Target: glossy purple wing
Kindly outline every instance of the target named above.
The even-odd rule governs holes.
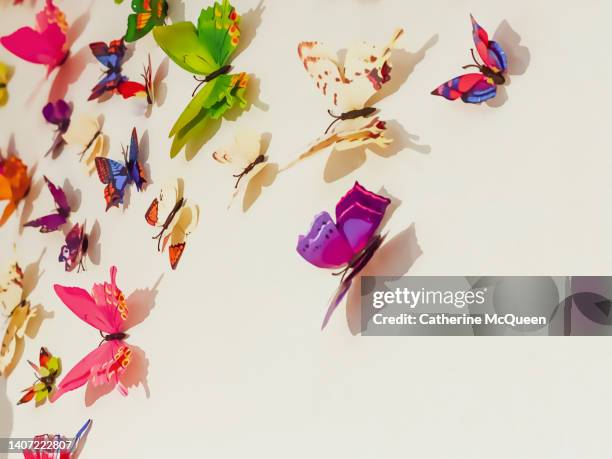
[[[138,160],[139,152],[139,148],[137,132],[135,126],[132,131],[132,132],[129,150],[129,156],[126,162],[130,178],[135,184],[138,190],[141,191],[143,186],[146,182],[146,179],[144,177],[144,172],[142,167]]]
[[[364,249],[348,274],[341,282],[329,304],[321,326],[321,331],[325,328],[334,312],[349,291],[353,281],[358,274],[362,271],[384,241],[386,235],[384,236],[378,236],[372,239]]]
[[[57,230],[66,223],[70,213],[70,208],[65,194],[61,188],[56,186],[44,175],[44,179],[56,205],[56,213],[50,214],[24,224],[25,227],[33,227],[40,228],[40,232],[45,233],[52,232]]]
[[[470,15],[473,28],[473,37],[476,48],[479,55],[487,67],[497,73],[503,73],[507,68],[507,58],[505,53],[502,48],[497,42],[489,40],[488,33],[477,22],[472,15]]]
[[[67,130],[70,122],[70,118],[72,113],[72,109],[68,103],[61,99],[60,99],[53,103],[50,102],[43,107],[42,113],[46,121],[57,126],[59,130],[64,134]]]
[[[371,192],[362,186],[356,181],[354,186],[338,203],[336,207],[336,222],[337,226],[344,235],[352,249],[353,253],[357,253],[364,249],[377,231],[384,217],[385,212],[391,201],[387,198]]]
[[[318,267],[334,269],[346,265],[352,258],[354,253],[345,237],[337,228],[330,215],[326,212],[322,212],[316,216],[309,232],[305,235],[299,235],[298,240],[297,251],[308,262]]]

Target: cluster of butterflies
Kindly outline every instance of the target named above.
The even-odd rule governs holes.
[[[140,96],[152,106],[155,96],[150,55],[140,82],[132,81],[121,72],[127,45],[152,32],[155,41],[174,63],[193,75],[197,83],[191,100],[169,131],[172,142],[169,156],[174,157],[212,123],[221,121],[233,109],[247,109],[248,73],[232,73],[231,59],[240,42],[240,17],[228,0],[222,0],[202,10],[196,24],[188,21],[165,25],[169,4],[163,0],[132,0],[126,34],[120,39],[89,44],[93,55],[104,68],[103,77],[91,90],[90,101],[117,94],[126,99]],[[387,125],[371,102],[392,77],[391,54],[405,31],[398,29],[384,47],[362,44],[347,50],[343,64],[322,43],[311,41],[299,43],[298,54],[303,66],[330,104],[328,112],[332,119],[323,136],[284,169],[328,147],[342,150],[364,145],[385,147],[393,141],[386,136]],[[134,353],[127,341],[128,309],[126,298],[116,283],[117,267],[110,268],[110,282],[95,284],[90,292],[78,287],[53,286],[58,297],[74,314],[99,332],[103,341],[56,383],[62,372],[61,360],[44,347],[40,349],[38,364],[28,361],[35,373],[35,382],[24,390],[18,404],[53,402],[68,392],[89,384],[115,387],[124,396],[128,391],[123,379]],[[390,200],[356,183],[336,204],[335,219],[326,212],[318,214],[307,233],[298,237],[297,252],[309,263],[319,268],[340,270],[341,282],[327,308],[321,328],[325,327],[353,283],[386,239],[380,232]],[[133,184],[138,193],[147,187],[136,127],[132,131],[128,148],[123,150],[123,162],[107,158],[105,134],[96,118],[86,114],[73,115],[73,104],[60,100],[48,103],[42,111],[45,120],[56,128],[48,153],[55,157],[67,146],[77,151],[88,173],[95,172],[103,185],[106,210],[123,205],[126,192]],[[508,63],[502,46],[488,38],[488,33],[471,17],[475,51],[471,52],[474,63],[464,67],[478,70],[441,84],[431,94],[468,103],[481,103],[495,97],[498,85],[504,84]],[[27,61],[46,66],[48,75],[69,59],[68,24],[64,13],[50,0],[46,0],[43,10],[36,15],[36,28],[24,27],[0,39],[0,43],[10,52]],[[171,268],[176,269],[186,247],[186,238],[199,223],[200,209],[186,200],[182,179],[164,186],[145,212],[145,221],[157,230],[152,237],[160,252],[168,251]],[[25,336],[29,323],[37,314],[37,308],[32,308],[24,292],[24,272],[15,261],[0,282],[0,304],[7,319],[0,352],[0,373],[6,374],[15,363],[16,346]],[[234,196],[266,167],[268,159],[262,151],[262,135],[256,131],[239,129],[232,144],[213,153],[214,160],[234,168]],[[0,217],[1,227],[16,210],[32,185],[27,166],[16,155],[0,156],[0,203],[5,204]],[[56,232],[69,223],[72,210],[64,190],[43,176],[54,203],[54,211],[24,224],[45,233]],[[76,223],[68,231],[58,257],[68,271],[81,270],[90,243],[84,224]],[[0,62],[0,107],[7,102],[12,69]],[[77,443],[91,426],[89,420],[76,435]],[[73,450],[65,450],[58,457],[71,457]]]

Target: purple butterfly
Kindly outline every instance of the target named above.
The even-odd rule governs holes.
[[[55,136],[52,145],[45,155],[46,156],[51,153],[57,151],[65,142],[62,136],[68,129],[70,125],[70,119],[72,112],[72,107],[61,98],[54,103],[50,102],[43,107],[42,113],[47,122],[53,124],[57,127]]]
[[[88,237],[85,231],[85,224],[81,225],[77,222],[67,235],[65,239],[65,244],[61,248],[58,260],[60,262],[64,262],[65,266],[65,271],[70,272],[77,268],[84,270],[83,261],[88,249]]]
[[[356,181],[354,187],[336,204],[336,223],[326,211],[317,215],[309,232],[298,237],[297,251],[305,260],[314,265],[321,268],[333,269],[344,268],[341,272],[334,275],[342,275],[341,283],[330,303],[322,324],[322,330],[326,326],[332,314],[347,293],[355,276],[360,273],[383,242],[384,237],[376,233],[384,217],[386,209],[391,201],[387,198],[369,191]]]
[[[66,223],[70,214],[71,210],[64,192],[60,187],[56,187],[45,175],[44,179],[51,194],[55,202],[56,208],[56,212],[28,222],[24,224],[24,227],[37,227],[41,233],[45,233],[52,232],[57,230]]]

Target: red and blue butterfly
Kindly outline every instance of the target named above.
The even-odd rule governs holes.
[[[88,100],[93,100],[98,98],[107,92],[112,92],[116,91],[121,83],[127,79],[121,73],[122,63],[126,49],[123,38],[111,41],[108,45],[103,42],[90,43],[89,46],[93,54],[100,63],[106,67],[105,75],[99,83],[94,86]]]
[[[104,157],[95,157],[95,163],[100,181],[105,184],[104,195],[107,206],[106,207],[107,212],[112,207],[119,207],[119,204],[123,204],[124,195],[127,187],[130,183],[134,183],[140,192],[146,182],[142,165],[138,161],[138,156],[139,152],[137,130],[133,127],[128,155],[125,150],[123,152],[125,165]]]
[[[501,46],[497,42],[490,40],[486,31],[476,21],[472,15],[473,37],[477,52],[484,64],[479,63],[472,48],[470,52],[475,63],[463,66],[463,69],[472,68],[477,68],[480,73],[471,73],[454,78],[435,89],[431,94],[444,97],[449,100],[455,100],[460,97],[464,102],[478,104],[486,101],[495,97],[497,93],[497,86],[504,84],[506,80],[504,76],[508,66],[507,56]]]

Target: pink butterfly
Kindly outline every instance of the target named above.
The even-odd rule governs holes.
[[[53,0],[46,0],[46,4],[43,10],[36,15],[36,29],[29,27],[23,27],[11,34],[0,38],[0,43],[9,51],[18,57],[29,62],[47,65],[47,76],[57,67],[62,64],[68,55],[68,49],[66,32],[68,28],[64,13],[53,4]]]
[[[71,369],[57,386],[56,390],[50,399],[52,403],[67,392],[77,389],[89,382],[94,386],[105,386],[118,389],[121,394],[126,396],[128,391],[125,385],[121,381],[121,377],[130,363],[132,355],[132,348],[124,341],[128,336],[126,323],[128,312],[125,296],[116,284],[116,278],[117,268],[113,265],[110,269],[111,283],[94,284],[91,294],[80,288],[54,285],[55,292],[65,305],[76,315],[81,319],[98,330],[103,339],[99,347],[92,351]]]

